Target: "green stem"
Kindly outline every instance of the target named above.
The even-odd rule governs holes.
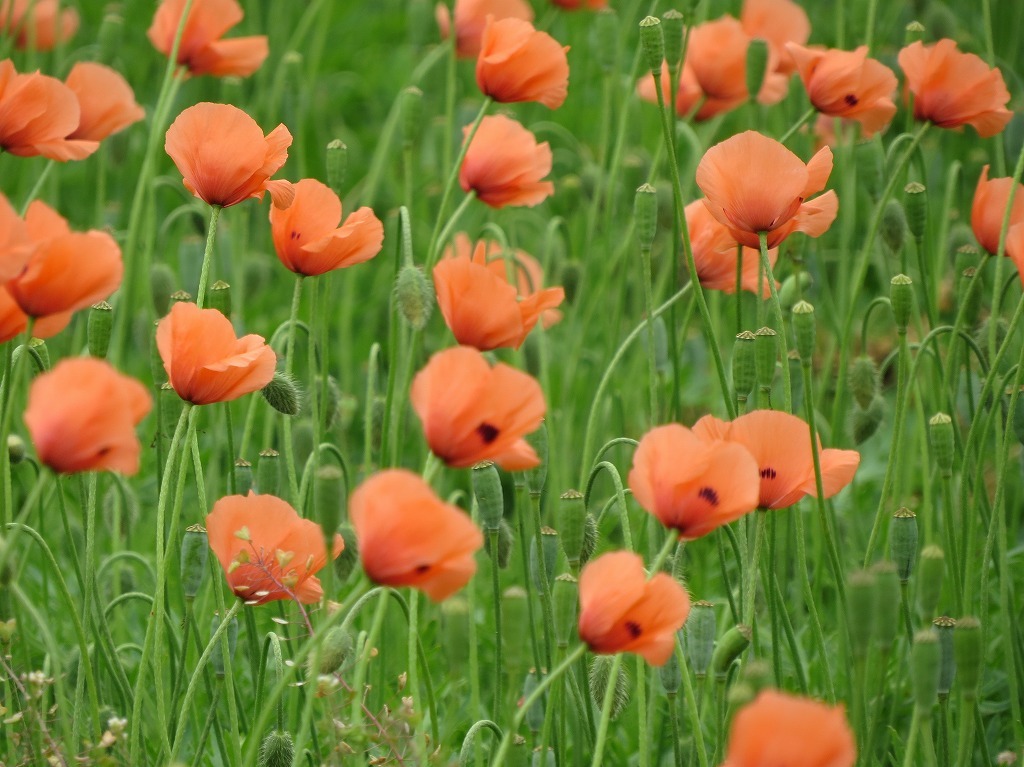
[[[222,207],[218,205],[212,205],[207,237],[201,270],[197,294],[196,303],[199,308],[203,308],[205,301],[216,236],[217,227]]]
[[[806,124],[815,117],[818,113],[816,108],[812,106],[786,131],[779,140],[779,143],[784,144],[791,138]]]
[[[301,506],[302,500],[299,496],[299,489],[293,440],[292,435],[292,422],[293,416],[283,415],[283,445],[286,469],[289,485],[289,491],[293,504],[300,514],[304,516]],[[290,378],[294,368],[294,351],[296,330],[304,276],[297,275],[294,288],[289,318],[289,322],[285,361],[285,377]],[[311,339],[307,338],[307,343],[312,343]]]
[[[756,520],[755,535],[750,563],[746,574],[747,580],[745,586],[744,607],[745,611],[744,620],[745,624],[752,627],[755,613],[755,602],[756,584],[759,573],[759,559],[764,540],[764,534],[767,515],[767,509],[759,508],[756,512]]]
[[[789,358],[788,336],[783,316],[781,302],[768,254],[767,239],[767,232],[758,232],[760,250],[761,266],[764,271],[768,284],[775,315],[781,347],[782,372],[784,393],[784,408],[787,413],[792,413],[792,388]]]
[[[505,673],[503,659],[502,634],[502,605],[498,562],[499,538],[499,533],[497,529],[488,529],[488,541],[490,557],[492,591],[495,629],[495,677],[494,710],[496,718],[501,718],[503,711],[502,680]]]

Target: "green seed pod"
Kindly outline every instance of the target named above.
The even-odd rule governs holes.
[[[170,300],[172,305],[178,303],[188,303],[193,301],[193,297],[192,294],[184,290],[176,290],[170,294]]]
[[[905,334],[913,308],[913,281],[906,275],[898,274],[891,279],[890,299],[892,310],[898,333]]]
[[[591,697],[599,711],[602,707],[605,693],[608,686],[612,667],[614,663],[614,656],[608,655],[595,655],[591,662],[589,669],[588,680]],[[616,720],[629,703],[631,687],[630,680],[625,664],[620,662],[614,684],[614,690],[610,720]]]
[[[767,71],[769,59],[769,49],[767,41],[762,38],[754,38],[749,44],[746,55],[746,85],[750,100],[755,101],[761,91]]]
[[[257,767],[291,767],[294,757],[294,745],[290,734],[282,730],[274,730],[267,734],[261,743],[257,761]]]
[[[543,750],[539,746],[534,748],[532,755],[531,767],[556,767],[557,763],[557,759],[554,749],[550,746]]]
[[[947,616],[941,616],[933,621],[934,630],[938,636],[941,653],[940,670],[938,682],[938,695],[943,698],[948,697],[955,675],[956,669],[953,644],[955,640],[953,636],[957,621]]]
[[[661,28],[661,21],[655,17],[647,16],[639,22],[641,43],[646,63],[651,72],[660,77],[662,65],[664,58],[664,43]]]
[[[210,662],[215,674],[219,680],[225,676],[224,656],[219,647],[214,649],[210,656]],[[227,658],[233,658],[237,641],[238,623],[233,617],[230,624],[225,632],[227,637],[228,647]],[[221,623],[221,616],[215,613],[212,619],[210,631],[212,636],[218,629]]]
[[[614,9],[607,7],[598,12],[594,17],[594,32],[593,45],[600,69],[604,75],[609,75],[616,71],[619,30],[619,21],[618,16]]]
[[[106,357],[110,339],[113,320],[112,306],[107,301],[101,301],[91,307],[88,317],[88,327],[87,336],[89,352],[91,356],[101,359]]]
[[[442,602],[440,606],[441,620],[440,637],[440,644],[447,662],[451,664],[451,673],[456,674],[463,669],[469,656],[469,606],[468,601],[464,596],[456,594]]]
[[[883,210],[882,218],[880,224],[880,234],[883,241],[892,254],[899,254],[903,248],[907,230],[907,221],[902,204],[898,200],[890,199]]]
[[[756,338],[755,334],[749,331],[743,331],[736,336],[731,363],[733,384],[736,398],[741,401],[746,401],[756,381],[757,370],[755,346]]]
[[[187,527],[182,540],[180,556],[180,576],[183,593],[187,603],[193,601],[201,586],[205,571],[209,549],[208,537],[205,528],[197,523]]]
[[[543,726],[545,712],[546,698],[546,694],[544,694],[526,711],[525,720],[527,725],[531,731],[536,736],[540,731]],[[530,697],[539,685],[540,679],[536,669],[531,668],[525,678],[522,691],[522,697],[524,700]]]
[[[954,438],[952,420],[950,416],[944,413],[938,413],[929,420],[929,441],[936,464],[942,476],[947,478],[952,476],[952,470],[954,454]]]
[[[534,498],[542,493],[546,481],[548,462],[548,444],[547,421],[543,419],[539,427],[525,437],[526,441],[534,450],[540,460],[539,464],[535,467],[523,472],[527,489]]]
[[[682,65],[684,25],[685,18],[678,10],[670,9],[663,14],[662,21],[664,52],[664,58],[671,72],[677,70]]]
[[[235,488],[237,493],[243,495],[247,495],[249,491],[253,489],[253,475],[251,463],[244,459],[240,458],[235,460],[234,464],[235,482]]]
[[[541,536],[544,571],[541,570],[541,562],[537,559],[536,537],[531,541],[530,554],[530,569],[536,589],[549,588],[553,579],[559,551],[558,531],[546,526],[541,528]],[[546,581],[543,579],[546,573]]]
[[[935,545],[928,545],[921,551],[918,568],[917,591],[917,600],[920,613],[924,618],[929,620],[936,615],[940,599],[945,567],[945,558],[943,550]]]
[[[755,331],[756,371],[758,387],[763,391],[770,391],[773,382],[776,374],[779,340],[777,334],[772,328],[763,327]]]
[[[703,600],[699,600],[693,604],[688,618],[684,626],[685,644],[688,660],[698,680],[703,679],[711,665],[714,651],[717,630],[715,613],[712,603]]]
[[[859,141],[855,144],[854,155],[858,178],[862,180],[871,198],[877,198],[883,184],[883,149],[877,138]]]
[[[421,135],[423,123],[423,92],[415,86],[411,86],[402,90],[400,97],[401,101],[400,105],[402,122],[402,135],[403,147],[408,149],[416,145]]]
[[[359,547],[355,532],[351,525],[346,522],[338,526],[337,531],[342,537],[345,546],[338,557],[334,559],[334,571],[339,584],[347,581],[350,575],[357,567],[359,563]]]
[[[504,497],[502,492],[501,483],[497,468],[493,461],[483,461],[473,466],[471,472],[471,484],[478,508],[480,521],[485,530],[497,530],[503,517],[504,509]]]
[[[848,576],[846,589],[848,626],[853,654],[855,658],[864,661],[868,653],[873,633],[876,614],[876,579],[874,574],[869,571],[855,571]]]
[[[528,594],[521,586],[511,586],[502,593],[502,603],[504,616],[503,625],[504,661],[507,665],[506,670],[509,675],[513,677],[525,668],[533,660],[528,659],[529,651],[529,642],[523,642],[523,627],[529,625],[529,613]]]
[[[151,267],[149,276],[151,297],[155,310],[156,316],[161,317],[165,316],[169,311],[171,303],[171,296],[175,289],[176,276],[167,264],[161,262],[155,264]]]
[[[905,28],[905,46],[922,40],[926,30],[925,26],[918,21],[915,20],[907,24]]]
[[[555,525],[558,532],[570,567],[573,573],[578,573],[584,540],[585,520],[587,513],[584,501],[584,495],[578,491],[570,489],[561,495],[558,503],[555,508]]]
[[[918,182],[910,182],[904,188],[906,204],[906,212],[905,223],[913,237],[917,240],[922,240],[926,229],[928,212],[927,194],[925,186]]]
[[[275,371],[273,378],[261,391],[262,396],[273,409],[286,416],[296,416],[302,409],[302,392],[296,379],[289,374],[279,371]]]
[[[979,620],[972,616],[964,616],[957,621],[953,634],[954,658],[959,680],[959,686],[965,700],[976,701],[980,680],[982,664],[981,632]]]
[[[958,305],[964,305],[964,317],[968,325],[975,325],[978,319],[983,291],[980,286],[972,288],[974,281],[981,279],[975,267],[969,267],[961,271],[961,276],[957,283],[957,295]]]
[[[918,526],[915,513],[905,507],[900,507],[893,515],[892,526],[890,532],[890,555],[896,566],[898,576],[901,583],[907,583],[913,571],[917,557],[918,543]]]
[[[798,301],[802,300],[803,295],[813,282],[813,280],[809,272],[805,271],[801,271],[787,277],[782,283],[779,289],[779,299],[783,310],[792,310]]]
[[[581,566],[585,565],[595,553],[599,540],[599,529],[596,517],[591,513],[587,511],[584,521],[584,532],[583,545],[581,549],[579,562]]]
[[[278,495],[280,480],[280,456],[277,450],[270,448],[260,451],[257,466],[256,491],[261,494]]]
[[[673,651],[666,662],[657,669],[662,685],[669,697],[674,697],[677,693],[682,681],[682,672],[675,652]]]
[[[7,447],[10,464],[13,466],[22,462],[27,454],[26,446],[24,441],[18,434],[9,434],[7,437]]]
[[[395,291],[395,298],[400,314],[412,330],[422,330],[428,322],[434,307],[434,293],[430,282],[419,267],[407,263],[401,269],[396,280]]]
[[[925,629],[915,634],[911,651],[911,677],[915,708],[925,713],[929,712],[937,699],[938,686],[941,660],[941,650],[937,633],[932,629]]]
[[[347,166],[347,145],[338,138],[328,143],[326,149],[326,168],[328,185],[340,198],[345,178]]]
[[[107,63],[112,62],[123,38],[124,20],[123,16],[119,13],[117,5],[110,5],[103,17],[97,36],[99,54],[96,61]]]
[[[738,659],[751,642],[752,638],[752,629],[748,626],[741,624],[728,629],[716,645],[712,658],[712,668],[717,678],[724,679],[734,661]]]
[[[850,366],[848,376],[848,384],[858,405],[863,409],[868,409],[874,399],[879,395],[879,374],[877,366],[872,358],[863,355],[856,358]]]
[[[800,301],[792,307],[792,322],[796,343],[796,350],[802,362],[810,364],[813,358],[816,338],[816,325],[814,307],[806,301]]]
[[[230,284],[223,280],[218,280],[211,285],[207,294],[207,308],[217,309],[226,317],[230,319],[232,311],[232,303],[231,288]]]
[[[553,586],[552,604],[557,644],[561,648],[566,648],[576,631],[577,621],[578,585],[576,578],[566,572],[556,576]]]
[[[851,415],[851,431],[855,444],[860,445],[874,435],[885,416],[886,408],[884,399],[877,395],[866,410],[855,403]]]
[[[876,577],[876,605],[875,638],[878,645],[882,647],[885,652],[889,651],[895,642],[901,627],[900,614],[901,595],[897,570],[894,563],[883,561],[875,564],[872,569]]]
[[[656,237],[658,207],[656,190],[652,185],[645,183],[636,190],[634,201],[634,215],[636,236],[642,250],[650,250]]]
[[[339,671],[352,652],[354,645],[352,634],[348,629],[342,626],[335,626],[329,629],[316,654],[317,660],[317,673],[322,675],[335,673]]]

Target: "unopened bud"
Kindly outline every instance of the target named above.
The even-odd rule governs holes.
[[[816,325],[814,307],[806,301],[800,301],[792,307],[792,321],[796,343],[796,349],[802,362],[809,365],[814,355],[816,336]]]
[[[574,635],[577,624],[576,620],[578,597],[578,586],[577,579],[568,573],[562,573],[555,578],[552,591],[552,606],[556,639],[559,648],[567,648],[569,642]]]
[[[266,735],[261,743],[257,761],[257,767],[291,767],[294,757],[294,745],[290,734],[282,730],[274,730]]]
[[[328,143],[326,149],[326,166],[328,186],[340,197],[345,178],[347,166],[347,145],[338,138]]]
[[[327,531],[336,530],[341,523],[342,513],[346,504],[346,494],[345,475],[340,467],[332,463],[324,463],[315,469],[313,484],[313,506],[315,518],[323,530]]]
[[[474,495],[477,503],[480,521],[485,530],[497,531],[503,518],[504,498],[499,474],[496,466],[493,461],[484,461],[473,466],[471,472],[471,483]]]
[[[256,489],[259,494],[278,495],[280,480],[280,456],[277,450],[269,448],[260,451],[257,466],[257,479]]]
[[[762,38],[755,38],[750,41],[746,54],[746,85],[750,101],[756,100],[762,88],[768,68],[769,58],[769,49],[767,41]]]
[[[877,395],[866,409],[863,409],[856,403],[851,414],[851,431],[855,444],[860,445],[875,434],[885,415],[885,400]]]
[[[900,630],[900,614],[901,595],[897,570],[894,564],[890,562],[884,561],[875,564],[872,569],[876,577],[876,602],[875,639],[885,652],[889,651],[895,642]]]
[[[579,562],[581,566],[585,565],[591,558],[596,551],[599,540],[599,530],[596,517],[591,513],[587,511],[584,521],[584,534],[583,545],[581,549]]]
[[[748,626],[741,624],[731,628],[724,634],[715,647],[712,659],[712,668],[717,678],[724,679],[731,666],[747,648],[750,644],[752,639],[752,629]]]
[[[911,316],[913,303],[913,281],[906,275],[898,274],[891,279],[890,290],[890,298],[894,319],[899,333],[905,333]]]
[[[655,17],[648,16],[639,22],[641,44],[647,65],[652,73],[660,77],[662,65],[664,58],[664,43],[661,28],[661,21]]]
[[[345,523],[339,526],[337,532],[341,535],[344,542],[344,546],[339,556],[334,559],[334,571],[339,583],[344,583],[359,563],[359,547],[355,532],[350,524]]]
[[[928,212],[928,207],[926,187],[918,182],[910,182],[904,188],[906,204],[906,225],[915,239],[919,240],[923,238],[926,229]]]
[[[28,343],[28,348],[37,355],[42,366],[42,370],[49,370],[51,366],[49,351],[45,340],[37,337],[32,337]]]
[[[561,495],[555,510],[555,525],[560,537],[571,570],[575,573],[579,572],[580,563],[584,540],[585,519],[587,514],[583,494],[576,490],[569,490]]]
[[[422,330],[426,325],[432,313],[434,305],[433,289],[421,269],[411,264],[407,264],[400,269],[396,282],[395,291],[395,299],[400,313],[403,318],[413,330]]]
[[[594,47],[602,73],[609,75],[616,70],[616,56],[618,48],[619,24],[619,19],[614,9],[607,7],[597,13],[594,19]]]
[[[608,655],[596,655],[591,662],[589,673],[589,687],[593,701],[600,711],[606,691],[611,677],[611,671],[614,664],[614,656]],[[628,705],[631,687],[628,673],[624,664],[619,663],[616,677],[614,681],[614,688],[610,719],[615,720]]]
[[[300,412],[302,404],[302,394],[297,380],[289,374],[276,370],[272,379],[261,391],[262,396],[273,409],[286,416],[295,416]]]
[[[959,680],[959,687],[965,699],[974,701],[977,697],[982,665],[981,626],[977,618],[970,616],[964,616],[957,621],[953,634],[954,657]]]
[[[16,465],[22,462],[27,454],[25,442],[18,434],[9,434],[7,437],[7,447],[9,459],[11,466]]]
[[[733,384],[736,398],[742,402],[746,400],[755,384],[757,371],[755,346],[756,338],[755,334],[749,331],[743,331],[736,336],[731,363]]]
[[[848,374],[848,381],[850,389],[858,405],[863,409],[867,409],[879,392],[879,374],[877,366],[872,358],[863,355],[856,358],[851,365]]]
[[[543,695],[535,701],[526,712],[525,719],[527,725],[534,734],[539,733],[543,725],[545,712],[546,695]],[[522,697],[524,701],[532,695],[539,685],[539,676],[536,669],[530,669],[525,678],[522,691]]]
[[[952,420],[950,416],[944,413],[938,413],[929,420],[929,442],[931,446],[935,462],[942,476],[947,478],[951,476],[954,456],[954,438]]]
[[[349,630],[342,626],[335,626],[328,630],[321,644],[317,655],[317,673],[322,675],[335,673],[339,671],[351,653],[354,645],[353,638]]]
[[[925,713],[930,711],[937,699],[938,686],[941,658],[941,650],[936,632],[930,628],[915,634],[911,651],[911,677],[915,708]]]
[[[404,147],[411,148],[418,142],[422,130],[423,120],[423,92],[415,86],[411,86],[404,89],[401,93],[402,138]]]
[[[89,352],[91,356],[101,359],[106,357],[109,345],[113,320],[112,306],[105,300],[91,306],[88,318],[87,339]]]
[[[802,300],[803,295],[813,282],[813,279],[810,273],[806,271],[801,271],[787,277],[783,281],[779,290],[779,300],[783,310],[792,310],[796,303]]]
[[[686,639],[686,649],[689,662],[697,679],[703,679],[711,665],[715,645],[716,629],[716,618],[713,606],[710,602],[699,600],[693,604],[688,618],[684,627]]]
[[[176,278],[174,273],[167,264],[161,262],[155,264],[151,267],[149,276],[151,297],[157,317],[163,317],[169,312],[171,301],[171,295],[174,291]]]
[[[945,568],[945,556],[943,550],[935,545],[928,545],[921,551],[918,568],[917,589],[918,606],[921,614],[925,619],[930,619],[936,615],[941,593]]]
[[[656,235],[658,206],[656,189],[646,182],[636,190],[634,201],[634,215],[636,236],[642,249],[650,251]]]
[[[197,594],[201,586],[206,569],[209,548],[209,544],[206,530],[203,526],[196,524],[187,527],[182,540],[180,556],[180,575],[182,588],[185,600],[190,603]]]
[[[876,579],[873,573],[866,571],[856,571],[848,577],[846,586],[848,627],[850,636],[852,653],[856,659],[863,661],[867,656],[873,633],[876,614]]]
[[[918,526],[915,513],[906,507],[901,507],[894,513],[890,533],[890,554],[896,566],[898,577],[902,583],[907,583],[912,573],[917,558],[918,538]]]
[[[907,221],[903,207],[898,200],[890,199],[884,208],[880,224],[880,236],[892,254],[899,254],[903,248],[907,227]]]

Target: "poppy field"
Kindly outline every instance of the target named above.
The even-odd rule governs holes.
[[[1024,117],[1023,3],[778,0],[274,0],[0,0],[0,765],[417,765],[583,767],[984,767],[1024,762]]]

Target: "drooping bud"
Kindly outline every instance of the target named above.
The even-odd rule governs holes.
[[[876,604],[875,637],[877,642],[885,652],[889,651],[895,642],[900,630],[900,619],[899,615],[901,600],[899,581],[896,567],[892,562],[883,561],[875,564],[872,569],[876,577]]]
[[[296,379],[292,375],[276,370],[272,379],[261,391],[262,396],[273,409],[286,416],[295,416],[301,411],[302,403],[302,392]]]
[[[197,523],[187,527],[182,540],[180,556],[180,576],[182,589],[186,602],[192,602],[199,591],[205,573],[209,549],[208,537],[205,528]]]
[[[619,22],[617,14],[613,8],[605,7],[594,16],[594,47],[602,73],[608,75],[615,71],[618,46]]]
[[[795,274],[790,275],[784,279],[778,292],[780,304],[784,310],[792,310],[796,303],[801,300],[803,295],[813,282],[813,279],[810,273],[803,270]]]
[[[848,381],[850,389],[855,398],[858,405],[863,409],[869,408],[874,398],[879,394],[879,372],[874,360],[867,356],[863,355],[856,358],[850,366],[848,374]]]
[[[733,662],[743,653],[750,644],[752,639],[752,629],[748,626],[741,624],[731,628],[724,634],[715,647],[712,659],[712,668],[717,678],[724,679]]]
[[[91,356],[101,359],[106,357],[112,330],[113,318],[112,306],[105,300],[91,306],[88,318],[87,338],[89,352]]]
[[[477,503],[480,521],[485,530],[497,531],[503,517],[503,510],[504,498],[497,468],[493,461],[483,461],[473,466],[471,472],[471,482],[474,495]]]
[[[683,51],[684,15],[677,10],[671,9],[662,14],[662,21],[664,52],[664,58],[671,72],[677,70],[682,64]]]
[[[856,446],[861,444],[874,435],[885,416],[886,409],[885,400],[880,396],[875,396],[867,409],[862,409],[859,404],[855,404],[851,414],[851,431]]]
[[[647,16],[639,22],[641,44],[646,63],[652,74],[660,77],[662,65],[664,58],[664,43],[661,28],[661,21],[655,17]]]
[[[294,757],[294,743],[289,733],[282,730],[274,730],[267,734],[261,743],[257,761],[257,767],[291,767]]]
[[[225,676],[225,660],[224,656],[219,647],[214,650],[210,656],[210,662],[215,674],[219,680]],[[227,642],[228,646],[227,655],[229,659],[234,657],[238,630],[238,622],[233,617],[226,631]],[[221,616],[215,613],[212,618],[210,631],[212,636],[219,629],[221,622]]]
[[[426,325],[432,313],[434,305],[434,294],[430,283],[420,268],[410,264],[407,264],[400,269],[396,282],[395,291],[395,298],[400,314],[412,330],[422,330]]]
[[[918,182],[910,182],[904,188],[906,204],[906,224],[913,237],[917,240],[922,240],[926,229],[928,210],[926,187]]]
[[[578,584],[576,578],[567,573],[562,573],[555,578],[552,591],[552,606],[556,639],[559,648],[568,648],[568,643],[575,634],[577,623]]]
[[[257,480],[256,491],[261,494],[277,495],[280,481],[280,457],[278,451],[270,448],[259,451],[259,459],[257,465]]]
[[[935,545],[928,545],[921,551],[918,569],[917,590],[918,605],[921,615],[926,619],[931,619],[936,613],[940,598],[945,568],[945,556],[943,550]]]
[[[900,507],[893,515],[892,526],[890,532],[890,554],[896,566],[898,577],[902,583],[907,583],[912,573],[917,558],[918,540],[918,526],[915,513],[906,507]]]
[[[546,698],[546,694],[540,697],[526,712],[525,719],[526,723],[529,728],[535,735],[540,732],[544,721]],[[522,697],[524,701],[530,697],[539,685],[539,676],[536,669],[531,668],[527,674],[523,684]]]
[[[581,566],[586,564],[591,558],[595,552],[599,541],[599,530],[596,517],[591,513],[587,511],[584,521],[584,537],[579,560]]]
[[[636,190],[634,201],[634,215],[636,235],[641,248],[650,251],[656,235],[658,206],[657,201],[657,192],[652,185],[645,183]]]
[[[176,278],[174,273],[166,263],[158,262],[151,267],[149,276],[151,297],[157,317],[163,317],[169,312],[171,301],[171,295],[174,291]]]
[[[980,681],[982,662],[981,633],[980,623],[977,618],[970,616],[964,616],[957,621],[953,634],[954,658],[959,680],[959,687],[965,699],[971,701],[976,700]]]
[[[814,308],[811,304],[805,301],[800,301],[793,306],[792,313],[792,321],[796,343],[796,349],[802,363],[810,364],[813,357],[816,338],[816,324]]]
[[[690,614],[684,626],[687,654],[689,662],[697,679],[703,679],[711,665],[715,644],[715,639],[717,630],[715,613],[712,603],[704,600],[698,600],[692,606]]]
[[[404,88],[401,94],[402,139],[404,148],[408,149],[416,145],[422,132],[423,120],[423,92],[415,86]]]
[[[954,454],[954,436],[951,416],[940,412],[929,419],[929,441],[936,464],[942,476],[947,478],[952,476],[952,470]]]
[[[354,645],[353,638],[349,630],[342,626],[335,626],[328,630],[316,655],[317,661],[317,674],[332,674],[339,671],[352,652]]]
[[[585,520],[587,512],[584,502],[584,495],[577,490],[570,489],[562,494],[555,509],[555,522],[570,568],[574,574],[579,573],[580,561],[584,540]]]
[[[767,71],[769,59],[769,49],[767,41],[761,37],[750,40],[746,55],[746,83],[750,101],[755,101],[762,88]]]
[[[856,571],[848,576],[846,589],[848,626],[852,653],[856,659],[863,661],[867,656],[874,630],[876,593],[876,577],[869,571]]]
[[[957,621],[947,616],[940,616],[933,621],[933,627],[938,637],[941,652],[940,669],[937,692],[940,697],[948,697],[956,672],[953,644],[954,640],[953,636]]]
[[[334,571],[339,583],[344,583],[359,564],[359,546],[353,527],[346,522],[338,526],[337,532],[342,536],[344,547],[339,556],[334,559]]]
[[[338,138],[328,143],[326,149],[326,172],[328,185],[336,195],[341,196],[347,168],[347,145]]]
[[[902,251],[907,230],[907,219],[902,205],[898,200],[890,199],[884,208],[880,225],[880,236],[892,254],[898,254]]]
[[[915,633],[911,653],[911,678],[915,708],[923,712],[929,712],[937,700],[937,696],[941,659],[941,650],[936,632],[930,628]]]
[[[606,655],[595,655],[591,662],[589,670],[589,687],[592,699],[599,711],[602,706],[606,690],[608,686],[614,661],[614,656]],[[611,710],[611,720],[616,720],[629,703],[631,686],[629,675],[624,664],[619,663],[616,677],[613,683],[614,689]]]
[[[913,303],[913,281],[906,275],[898,274],[891,279],[890,292],[890,298],[892,310],[898,333],[905,334],[911,316]]]
[[[757,367],[755,357],[756,335],[749,331],[743,331],[736,336],[736,341],[734,345],[731,365],[734,390],[737,400],[745,402],[755,384]]]
[[[13,466],[19,464],[24,460],[27,453],[25,442],[18,434],[9,434],[7,437],[7,448],[10,464]]]

